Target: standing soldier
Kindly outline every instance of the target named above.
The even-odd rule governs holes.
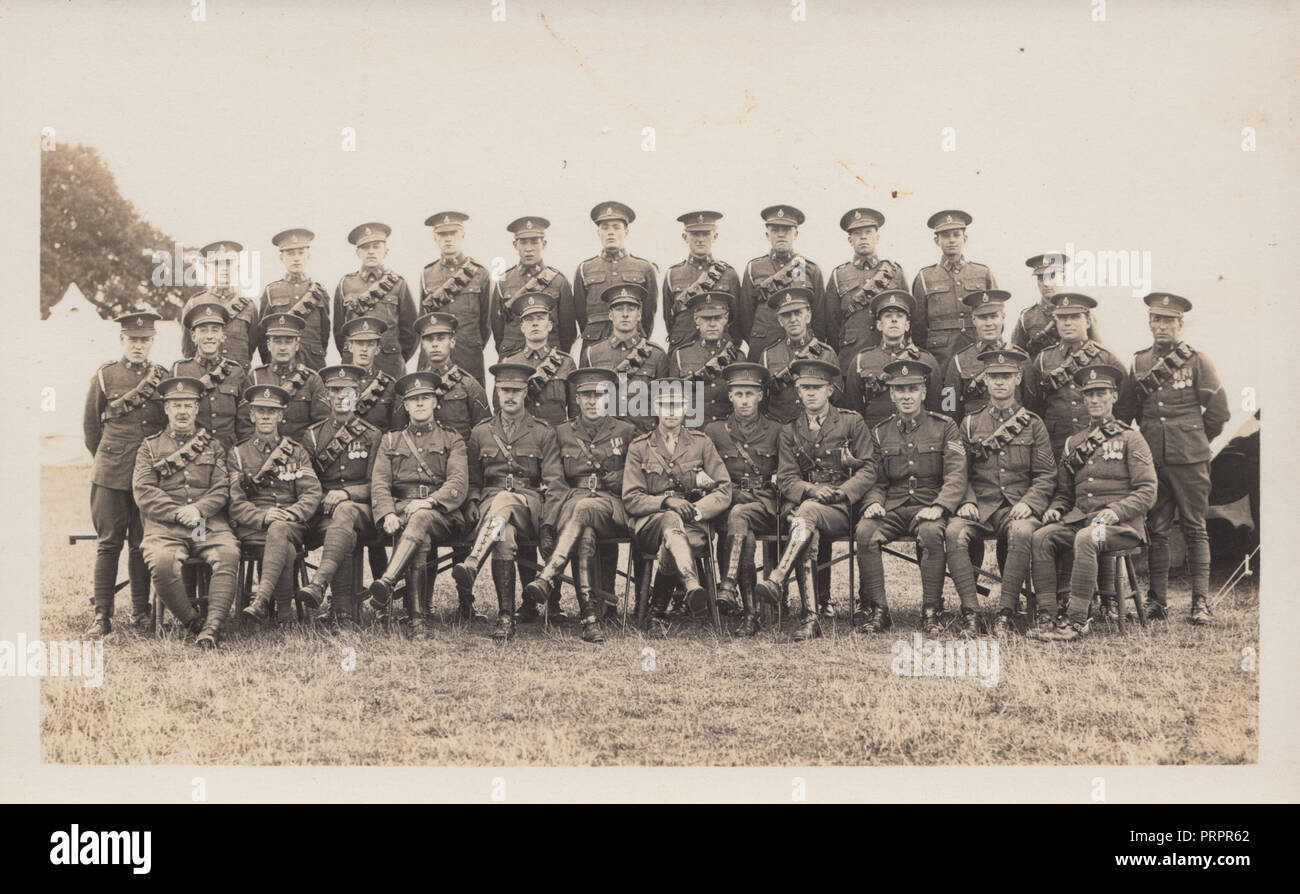
[[[321,503],[323,489],[306,450],[293,438],[279,434],[280,423],[291,398],[286,389],[272,385],[252,385],[243,395],[254,425],[254,434],[231,450],[229,463],[230,517],[241,543],[262,546],[261,572],[252,601],[242,614],[262,624],[267,620],[271,600],[274,595],[280,624],[289,624],[293,610],[295,558],[306,537],[307,527]],[[314,609],[319,604],[308,599],[308,607]]]
[[[985,290],[967,295],[963,302],[970,310],[974,334],[973,343],[954,354],[945,366],[940,406],[956,421],[985,407],[988,403],[988,389],[983,375],[984,367],[979,357],[986,352],[1004,349],[1007,345],[1004,339],[1005,303],[1010,297],[1010,293],[999,290]],[[1031,372],[1029,359],[1026,355],[1024,373]],[[1017,385],[1016,402],[1024,399]]]
[[[748,343],[750,360],[759,360],[764,350],[781,339],[782,333],[772,301],[778,293],[790,287],[799,287],[805,289],[811,314],[810,327],[818,338],[829,339],[828,322],[824,312],[824,285],[820,267],[793,250],[799,226],[806,219],[803,213],[790,205],[773,205],[761,212],[771,250],[766,254],[750,260],[746,265],[736,311],[739,327]]]
[[[90,500],[92,521],[98,538],[93,578],[94,619],[86,636],[102,636],[111,630],[117,570],[123,543],[128,543],[128,561],[134,627],[143,628],[149,620],[149,574],[141,548],[143,533],[140,510],[132,494],[132,471],[141,441],[163,429],[166,420],[157,387],[167,376],[163,367],[147,362],[160,316],[151,312],[130,312],[117,317],[124,357],[100,366],[89,387],[83,417],[84,442],[93,459]]]
[[[710,533],[707,523],[730,506],[732,487],[726,467],[713,444],[702,431],[683,427],[688,382],[664,380],[656,395],[660,426],[636,438],[630,445],[623,476],[623,500],[634,529],[633,549],[657,555],[658,568],[650,608],[652,616],[650,636],[661,637],[668,633],[664,620],[671,592],[671,577],[679,577],[686,592],[686,603],[691,611],[699,613],[705,606],[706,594],[697,575],[694,556],[697,551],[708,551]]]
[[[197,428],[195,423],[202,386],[198,379],[169,377],[157,386],[169,421],[165,430],[144,440],[134,459],[133,492],[144,526],[143,555],[162,603],[186,626],[200,648],[216,648],[219,630],[233,603],[240,552],[224,511],[229,501],[226,451],[211,433]],[[193,556],[201,557],[211,569],[206,620],[200,618],[187,595],[181,572],[181,560]]]
[[[1052,298],[1061,291],[1064,280],[1065,255],[1061,253],[1046,253],[1029,258],[1025,263],[1032,270],[1040,296],[1040,301],[1021,312],[1012,335],[1012,343],[1028,353],[1032,360],[1047,347],[1057,344],[1060,340],[1053,313],[1054,305]],[[1090,318],[1087,337],[1095,341],[1101,341],[1095,319]]]
[[[365,370],[356,365],[338,365],[324,368],[319,372],[331,403],[332,416],[308,428],[302,443],[311,458],[322,489],[321,513],[312,520],[307,542],[309,548],[324,546],[319,563],[308,584],[296,593],[305,604],[323,604],[327,585],[332,593],[328,607],[322,614],[332,633],[337,631],[337,618],[356,622],[357,616],[353,577],[352,554],[358,543],[375,544],[377,535],[371,511],[371,479],[383,430],[366,420],[358,408],[359,396],[364,393]]]
[[[607,408],[617,389],[617,375],[610,369],[586,367],[569,375],[580,411],[578,417],[557,427],[558,446],[568,490],[562,500],[554,504],[542,524],[541,542],[552,541],[548,561],[537,577],[524,588],[523,599],[533,604],[558,601],[558,585],[554,582],[572,556],[574,563],[573,577],[584,641],[598,643],[604,640],[600,625],[606,613],[605,594],[613,589],[614,573],[596,578],[594,567],[597,551],[597,539],[623,537],[629,533],[629,521],[622,497],[623,473],[628,446],[638,433],[633,424],[610,416]]]
[[[545,292],[551,299],[553,311],[549,344],[569,353],[576,336],[576,322],[573,315],[573,292],[568,279],[558,269],[545,264],[542,257],[546,244],[545,232],[551,223],[544,218],[529,216],[517,219],[506,227],[513,235],[513,245],[519,256],[519,263],[505,271],[492,288],[490,313],[493,336],[499,357],[504,358],[521,350],[524,340],[519,319],[509,310],[514,301],[522,295]]]
[[[734,296],[724,292],[699,291],[691,300],[690,306],[698,338],[671,350],[668,371],[670,377],[703,382],[705,399],[703,414],[706,422],[714,422],[727,416],[731,411],[726,382],[723,377],[725,368],[741,357],[740,347],[727,335],[728,323]]]
[[[893,415],[894,410],[884,372],[885,365],[895,360],[918,360],[937,371],[939,366],[932,354],[917,347],[909,336],[910,319],[915,307],[914,298],[905,290],[889,290],[871,298],[870,311],[875,320],[879,339],[875,346],[863,349],[850,362],[846,383],[844,405],[862,414],[869,430]],[[940,385],[936,371],[927,387],[927,406],[932,409],[939,406]]]
[[[718,586],[718,601],[733,603],[738,592],[743,609],[739,634],[754,637],[760,628],[755,599],[756,575],[756,536],[776,533],[780,495],[775,482],[778,459],[778,446],[782,425],[759,410],[769,375],[767,368],[755,363],[740,362],[729,365],[723,372],[733,410],[726,419],[712,422],[705,427],[705,433],[715,445],[732,481],[732,502],[719,526],[721,532],[717,559],[723,576]]]
[[[638,325],[647,339],[652,332],[658,297],[657,269],[652,262],[629,254],[624,246],[635,214],[629,206],[616,202],[605,202],[592,209],[591,218],[596,225],[602,252],[582,262],[575,273],[573,293],[573,315],[583,340],[583,350],[610,337],[613,329],[609,306],[602,298],[613,285],[629,284],[639,289],[642,296]]]
[[[812,318],[811,304],[815,299],[815,293],[807,287],[795,286],[779,290],[769,297],[771,308],[784,334],[784,338],[765,347],[758,355],[758,361],[772,373],[768,398],[767,412],[784,425],[798,418],[800,410],[798,401],[803,392],[796,387],[793,365],[798,360],[815,359],[834,363],[837,359],[834,349],[828,344],[819,340],[810,329]],[[841,389],[838,376],[834,382],[835,393]]]
[[[426,219],[425,226],[431,227],[441,256],[423,268],[421,280],[419,314],[424,315],[435,312],[451,314],[458,320],[458,337],[452,359],[480,383],[484,385],[483,350],[490,328],[490,275],[485,267],[466,255],[463,250],[464,224],[470,217],[466,214],[452,211],[435,214]],[[421,357],[417,368],[425,368],[425,358]]]
[[[644,383],[646,393],[639,396],[643,412],[635,412],[637,395],[628,394],[628,414],[624,417],[644,433],[655,426],[655,417],[648,403],[650,381],[666,377],[668,369],[668,359],[662,348],[648,339],[637,326],[643,317],[642,308],[648,297],[644,287],[633,284],[609,286],[601,297],[608,309],[605,315],[611,327],[608,338],[591,344],[584,343],[580,365],[614,369],[622,381],[636,380]]]
[[[572,357],[549,342],[549,335],[553,328],[554,312],[554,298],[547,293],[527,293],[517,297],[509,308],[511,315],[518,319],[525,340],[520,350],[502,358],[502,362],[527,364],[536,370],[529,380],[525,407],[528,412],[550,425],[557,426],[576,415],[576,407],[569,392],[569,377],[576,367]]]
[[[1086,366],[1099,363],[1123,367],[1118,357],[1102,345],[1087,338],[1087,327],[1091,309],[1098,305],[1094,298],[1076,293],[1059,293],[1053,297],[1055,325],[1062,341],[1043,350],[1033,363],[1023,391],[1026,405],[1042,417],[1051,438],[1054,453],[1059,458],[1067,437],[1089,426],[1090,417],[1084,405],[1081,392],[1075,385],[1074,373]]]
[[[978,610],[978,596],[970,549],[975,540],[995,536],[1007,544],[995,634],[1009,635],[1024,580],[1030,571],[1032,535],[1042,524],[1037,520],[1046,509],[1055,487],[1056,468],[1049,437],[1041,419],[1020,405],[1016,395],[1028,355],[1014,347],[985,352],[977,357],[987,382],[988,405],[965,416],[960,425],[968,462],[968,488],[964,501],[946,527],[947,564],[962,606]]]
[[[349,233],[348,241],[355,246],[361,265],[360,269],[341,278],[335,290],[333,309],[334,338],[343,364],[354,363],[353,359],[346,347],[343,326],[349,321],[360,316],[376,316],[388,325],[382,337],[378,366],[391,376],[399,377],[404,374],[406,363],[414,353],[418,339],[413,327],[416,315],[415,306],[408,286],[404,278],[383,265],[389,251],[387,241],[392,229],[383,223],[366,223],[355,228]]]
[[[310,244],[315,234],[303,227],[281,231],[272,238],[273,245],[279,249],[279,257],[285,269],[285,277],[265,286],[258,307],[258,320],[264,319],[270,314],[291,313],[302,318],[306,324],[298,354],[298,361],[316,371],[323,367],[330,337],[329,294],[324,286],[308,275],[305,270],[310,254]],[[269,352],[256,331],[252,339],[264,363],[269,362]]]
[[[724,215],[711,211],[696,211],[679,216],[677,220],[683,224],[682,238],[688,248],[687,258],[666,270],[663,283],[663,308],[669,351],[682,346],[696,338],[697,331],[692,302],[704,292],[725,293],[733,297],[740,294],[740,279],[734,268],[725,262],[713,257],[712,249],[718,235],[717,222]],[[735,314],[731,313],[729,325],[731,340],[738,345],[744,338]]]
[[[361,370],[359,386],[355,398],[354,412],[383,431],[391,430],[398,408],[396,393],[396,378],[379,367],[377,360],[380,355],[382,337],[388,325],[379,317],[361,316],[348,321],[342,328],[344,343],[353,360],[353,366]]]
[[[433,589],[424,576],[433,574],[436,565],[422,562],[430,547],[458,539],[465,528],[461,509],[469,489],[465,442],[449,427],[436,421],[438,394],[445,384],[437,373],[422,371],[404,375],[396,384],[410,422],[404,429],[384,433],[374,464],[371,481],[372,514],[379,533],[390,536],[403,531],[385,571],[369,585],[369,605],[379,614],[386,614],[393,587],[414,558],[420,560],[412,569],[413,621],[431,618],[431,605],[425,602],[424,593]],[[472,608],[462,598],[459,615],[466,620],[473,620]]]
[[[875,481],[863,500],[865,506],[855,534],[862,585],[860,612],[861,632],[880,632],[892,626],[885,589],[881,546],[909,533],[916,536],[922,587],[922,634],[929,635],[937,629],[942,611],[945,559],[945,516],[956,511],[967,491],[965,448],[956,425],[948,416],[924,409],[925,391],[933,371],[921,361],[896,360],[884,367],[896,413],[872,431],[875,460]],[[973,607],[963,603],[961,615],[962,632],[972,636],[976,632]]]
[[[1207,599],[1211,555],[1205,526],[1210,488],[1210,442],[1221,433],[1229,415],[1226,394],[1210,359],[1180,340],[1184,314],[1193,307],[1186,298],[1156,291],[1145,297],[1154,345],[1137,353],[1121,390],[1119,416],[1126,421],[1136,419],[1153,455],[1158,481],[1157,499],[1147,521],[1150,531],[1148,617],[1165,618],[1169,563],[1168,534],[1176,515],[1186,540],[1192,587],[1191,621],[1195,624],[1206,624],[1211,619]]]
[[[943,364],[970,341],[971,322],[969,312],[963,305],[964,296],[972,292],[997,288],[992,272],[986,265],[965,260],[963,252],[967,239],[966,227],[972,222],[971,216],[963,211],[940,211],[929,218],[926,225],[935,232],[934,240],[943,253],[939,263],[921,269],[913,283],[912,293],[916,301],[916,312],[913,318],[913,337]]]
[[[515,626],[516,551],[518,538],[537,539],[542,522],[567,491],[555,430],[525,412],[524,401],[533,368],[527,364],[499,363],[491,367],[498,413],[474,428],[467,446],[470,482],[466,518],[468,524],[478,524],[473,545],[466,559],[452,567],[453,576],[461,587],[471,592],[479,570],[490,552],[493,558],[492,573],[498,601],[498,622],[492,638],[504,641],[513,637]]]
[[[1115,419],[1112,413],[1124,371],[1110,364],[1091,364],[1074,371],[1073,377],[1083,394],[1089,416],[1088,428],[1069,436],[1059,465],[1056,492],[1043,518],[1045,525],[1032,536],[1033,572],[1038,612],[1032,637],[1045,640],[1075,640],[1090,633],[1088,612],[1098,580],[1098,553],[1134,548],[1146,541],[1144,518],[1156,503],[1157,476],[1148,445],[1141,434]],[[1064,623],[1053,624],[1054,605],[1058,592],[1057,557],[1073,550],[1073,562],[1067,592],[1060,595],[1069,605]]]
[[[308,426],[329,416],[329,402],[317,373],[297,360],[300,339],[305,323],[300,317],[286,313],[272,315],[263,324],[271,360],[269,364],[252,371],[250,385],[275,385],[283,388],[289,395],[288,404],[280,418],[279,433],[296,441],[300,439]],[[250,409],[245,403],[240,405],[236,430],[239,441],[250,436],[253,428]]]
[[[839,365],[846,376],[859,352],[879,344],[881,336],[872,302],[876,296],[887,291],[907,291],[907,282],[902,267],[896,262],[879,258],[876,251],[879,238],[879,229],[885,222],[884,215],[871,208],[855,208],[841,217],[840,226],[848,235],[848,241],[854,252],[852,260],[836,267],[827,282],[825,303],[830,317],[830,335],[839,348]]]
[[[227,450],[236,442],[237,411],[243,392],[249,381],[249,369],[232,357],[221,353],[225,330],[229,315],[224,306],[215,301],[194,302],[183,322],[197,348],[193,359],[176,361],[172,369],[172,376],[197,378],[203,384],[203,395],[200,400],[197,421],[198,425],[213,433]]]
[[[794,361],[794,374],[803,410],[796,419],[783,427],[779,440],[779,460],[776,482],[782,498],[782,515],[792,511],[789,541],[777,564],[756,587],[757,596],[770,604],[778,604],[782,588],[794,568],[801,602],[801,624],[792,639],[801,641],[822,635],[817,613],[817,576],[814,569],[823,539],[828,543],[851,533],[853,506],[874,483],[871,437],[859,414],[831,406],[830,399],[840,369],[833,360],[802,359]]]
[[[228,315],[223,352],[247,367],[251,363],[258,320],[255,300],[240,294],[236,289],[237,277],[234,270],[243,245],[232,241],[220,241],[209,244],[200,250],[206,264],[206,282],[210,284],[207,289],[192,296],[182,308],[181,322],[196,303],[207,301],[217,301],[227,310]],[[187,359],[195,356],[196,348],[189,330],[182,326],[182,356]]]

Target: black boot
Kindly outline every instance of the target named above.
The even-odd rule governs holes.
[[[755,592],[757,571],[755,566],[751,564],[738,570],[737,582],[743,608],[741,623],[737,630],[737,635],[749,637],[756,636],[760,629],[760,622],[755,597]]]
[[[696,573],[694,558],[687,535],[683,532],[670,529],[663,534],[663,547],[671,556],[686,593],[686,605],[692,613],[701,614],[707,607],[707,594]]]
[[[803,641],[822,636],[816,605],[816,575],[813,566],[817,554],[815,542],[810,541],[810,545],[796,569],[797,581],[801,606],[801,624],[792,635],[793,641]]]
[[[667,623],[668,615],[667,611],[673,592],[674,579],[657,568],[651,590],[651,597],[648,609],[648,635],[653,638],[664,638],[668,632],[668,627]]]
[[[271,597],[268,592],[259,592],[254,598],[252,602],[242,610],[242,615],[247,618],[260,624],[265,624],[268,619]]]
[[[756,584],[756,596],[763,601],[773,605],[781,604],[782,590],[791,572],[804,554],[817,550],[817,530],[811,523],[807,523],[805,530],[809,533],[802,542],[791,541],[780,557],[775,568],[771,569],[764,579]]]
[[[1205,595],[1194,594],[1192,598],[1190,622],[1195,625],[1201,626],[1210,624],[1212,620],[1212,614],[1209,608],[1207,599]]]
[[[923,635],[930,635],[935,633],[940,629],[941,623],[941,610],[931,607],[923,607],[921,622],[921,631]]]
[[[1144,604],[1144,613],[1148,621],[1153,621],[1157,620],[1162,621],[1167,620],[1167,607],[1163,598],[1158,596],[1153,590],[1148,590]]]
[[[537,576],[523,588],[522,594],[524,601],[539,604],[546,603],[552,593],[555,577],[560,574],[568,561],[582,529],[577,520],[571,520],[562,527],[557,536],[555,545],[546,563]]]
[[[452,575],[458,586],[472,591],[478,573],[490,552],[492,546],[507,522],[504,516],[494,516],[484,521],[480,527],[479,533],[469,554],[464,561],[453,566]]]
[[[728,534],[724,537],[722,549],[726,559],[721,563],[723,575],[717,587],[717,600],[720,614],[733,614],[738,610],[737,599],[739,592],[737,581],[739,561],[745,538],[737,534]]]
[[[296,598],[311,610],[318,609],[324,601],[325,597],[325,584],[316,582],[310,582],[296,591]]]
[[[515,597],[516,567],[514,561],[494,558],[492,562],[492,576],[497,595],[498,611],[498,621],[491,638],[504,642],[512,638],[515,631]]]
[[[604,612],[604,597],[596,593],[597,585],[592,556],[579,553],[576,557],[575,591],[578,602],[583,641],[600,644],[604,639],[601,622]]]
[[[385,613],[392,595],[392,591],[398,578],[402,574],[410,560],[421,544],[413,538],[402,537],[395,546],[393,554],[383,574],[372,582],[368,589],[369,597],[367,606],[378,614]]]

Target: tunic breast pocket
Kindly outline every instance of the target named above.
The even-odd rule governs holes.
[[[515,459],[525,475],[533,477],[540,477],[541,469],[541,454],[535,451],[515,450]]]
[[[986,288],[987,278],[983,272],[966,272],[964,271],[961,278],[961,282],[966,294],[973,292],[984,290]]]
[[[300,422],[310,420],[310,409],[311,399],[300,390],[289,403],[285,411],[285,420],[292,422]]]
[[[469,419],[467,401],[463,399],[457,399],[450,393],[445,401],[441,402],[437,408],[435,416],[438,422],[446,427],[459,430],[468,423]]]
[[[647,279],[645,275],[638,271],[619,271],[619,277],[621,280],[629,283],[644,284]]]
[[[919,448],[917,453],[915,469],[918,476],[933,477],[941,477],[943,470],[942,445],[927,445]]]
[[[904,455],[903,447],[885,445],[880,448],[880,454],[887,476],[892,479],[905,478],[914,473],[914,466],[909,465],[908,457]]]
[[[239,389],[237,385],[223,383],[214,391],[209,394],[211,408],[214,415],[225,416],[233,416],[237,408],[239,396]]]
[[[1006,453],[1007,465],[1013,468],[1028,470],[1032,465],[1032,454],[1034,447],[1034,442],[1032,436],[1023,434],[1015,437],[1005,449]]]
[[[607,281],[607,274],[602,271],[595,273],[588,273],[584,272],[583,279],[588,291],[588,298],[589,302],[599,301],[599,296]]]
[[[667,470],[661,463],[647,462],[642,467],[646,483],[646,491],[653,494],[675,489],[675,484]]]

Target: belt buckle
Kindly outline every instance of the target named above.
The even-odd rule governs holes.
[[[508,473],[506,476],[506,490],[513,492],[515,489],[515,477],[513,473]]]
[[[428,486],[422,483],[418,485],[417,496],[418,499],[424,499],[428,497]]]
[[[592,496],[596,495],[597,490],[598,478],[594,472],[589,475],[588,488]]]

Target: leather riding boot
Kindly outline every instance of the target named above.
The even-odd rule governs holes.
[[[755,597],[757,570],[753,563],[739,569],[737,582],[743,608],[743,613],[740,626],[737,631],[740,636],[756,636],[760,627],[758,612]]]
[[[480,528],[479,533],[469,554],[464,561],[453,566],[452,574],[457,584],[471,591],[477,575],[490,552],[493,544],[498,538],[508,520],[503,516],[494,516],[484,521]],[[513,559],[510,564],[514,567]]]
[[[816,604],[816,573],[814,569],[816,543],[810,540],[809,549],[805,551],[804,557],[795,570],[801,605],[801,624],[792,635],[792,640],[801,641],[822,636]]]
[[[393,554],[383,574],[371,583],[367,591],[370,595],[369,606],[376,611],[382,611],[387,605],[397,580],[422,544],[414,538],[402,537],[395,546]]]
[[[718,598],[720,602],[724,599],[734,601],[738,592],[737,580],[740,557],[743,548],[744,536],[729,532],[723,539],[721,553],[724,558],[719,559],[723,571],[721,580],[718,584]]]
[[[806,536],[801,540],[791,540],[782,554],[775,567],[766,575],[764,579],[756,584],[756,594],[758,598],[774,606],[780,603],[783,588],[793,568],[814,541],[816,529],[811,523],[804,521]]]
[[[566,564],[582,530],[581,524],[573,518],[563,526],[557,535],[555,545],[545,565],[533,580],[527,583],[523,590],[523,598],[527,601],[540,604],[547,601],[553,587],[555,577],[560,574]]]
[[[691,547],[686,533],[675,530],[664,531],[663,540],[664,547],[670,552],[686,593],[686,604],[692,612],[699,613],[706,608],[706,593],[699,580]]]
[[[514,560],[493,558],[491,567],[493,582],[497,593],[498,615],[497,625],[492,635],[493,638],[502,641],[510,639],[514,635],[515,625],[515,598],[516,568]]]
[[[594,564],[594,556],[580,552],[576,557],[575,589],[578,601],[583,641],[598,643],[605,641],[601,626],[601,620],[604,613],[604,597],[596,593],[597,585]]]

